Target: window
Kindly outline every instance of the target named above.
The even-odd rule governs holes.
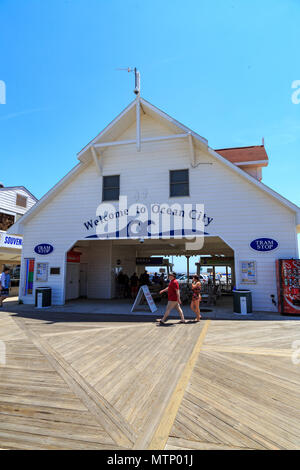
[[[183,196],[189,196],[189,176],[188,169],[184,170],[176,170],[170,171],[170,197]]]
[[[13,215],[1,212],[0,213],[0,230],[7,231],[9,227],[10,227],[14,224],[15,220],[15,216]]]
[[[17,194],[16,197],[16,205],[21,207],[26,208],[27,206],[27,197],[24,196],[20,194]]]
[[[102,197],[103,201],[110,201],[119,200],[120,188],[120,177],[119,175],[115,175],[113,176],[104,176],[103,179],[103,195]]]

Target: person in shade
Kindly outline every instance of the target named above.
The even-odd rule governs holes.
[[[137,295],[138,291],[139,280],[137,274],[134,272],[130,279],[131,295],[132,298],[135,299]]]
[[[3,302],[9,295],[10,277],[9,272],[9,268],[5,267],[1,275],[0,280],[0,308],[3,307]]]
[[[201,284],[198,275],[194,275],[193,277],[192,284],[192,298],[190,306],[191,310],[195,313],[196,317],[196,322],[199,322],[201,317],[200,313],[200,309],[201,293],[200,295],[201,289]]]
[[[162,319],[156,319],[162,325],[164,325],[172,309],[176,308],[181,318],[180,323],[186,323],[183,312],[180,306],[181,303],[179,285],[176,279],[176,274],[173,272],[169,272],[169,278],[170,282],[167,288],[160,291],[160,295],[167,291],[168,295],[168,302],[166,310],[164,315]]]

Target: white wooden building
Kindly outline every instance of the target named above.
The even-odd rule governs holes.
[[[12,294],[17,295],[19,279],[19,267],[21,262],[22,242],[22,237],[9,234],[6,232],[12,225],[36,203],[37,199],[23,186],[5,187],[0,183],[0,267],[2,272],[3,267],[6,266],[10,267],[12,279]]]
[[[56,305],[64,304],[66,300],[84,295],[90,298],[112,298],[115,294],[115,268],[120,265],[129,275],[136,270],[136,257],[157,255],[188,254],[223,256],[231,259],[234,281],[237,288],[249,288],[252,292],[254,310],[278,310],[271,297],[277,298],[275,271],[275,260],[279,258],[298,258],[297,232],[300,228],[300,208],[262,183],[262,168],[268,164],[268,159],[264,146],[214,150],[208,146],[208,141],[138,96],[135,100],[84,148],[78,154],[79,163],[30,210],[9,229],[10,233],[24,236],[23,245],[20,296],[25,304],[34,304],[34,289],[39,286],[51,286],[53,295],[52,302]],[[191,247],[184,237],[152,239],[145,235],[133,238],[126,235],[118,236],[110,235],[104,240],[99,238],[98,229],[101,224],[97,208],[104,200],[114,208],[116,214],[119,209],[118,200],[119,195],[127,196],[129,205],[145,205],[151,214],[151,205],[203,204],[204,244],[201,249]],[[255,249],[253,242],[259,239],[270,247],[265,251]],[[252,263],[253,272],[247,277],[247,263]],[[31,271],[32,285],[27,289],[29,271]]]

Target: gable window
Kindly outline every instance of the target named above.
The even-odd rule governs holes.
[[[183,170],[171,170],[170,173],[170,197],[185,196],[189,196],[189,172],[188,168]]]
[[[112,176],[103,176],[103,191],[102,200],[105,201],[112,201],[119,200],[120,188],[120,175],[114,175]]]
[[[26,208],[27,206],[27,197],[24,196],[20,194],[17,194],[16,197],[16,205],[20,207]]]

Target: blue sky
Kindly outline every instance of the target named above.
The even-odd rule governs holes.
[[[142,96],[208,139],[210,146],[214,148],[260,144],[263,136],[270,160],[269,167],[263,170],[263,182],[300,206],[299,176],[300,126],[300,106],[292,103],[292,81],[300,79],[299,40],[300,3],[296,0],[180,0],[25,0],[0,0],[0,35],[1,47],[0,80],[5,81],[7,89],[7,103],[0,106],[0,150],[1,166],[0,179],[6,185],[25,185],[39,198],[77,163],[76,153],[127,105],[133,98],[133,76],[116,70],[120,66],[138,66],[142,76]]]

